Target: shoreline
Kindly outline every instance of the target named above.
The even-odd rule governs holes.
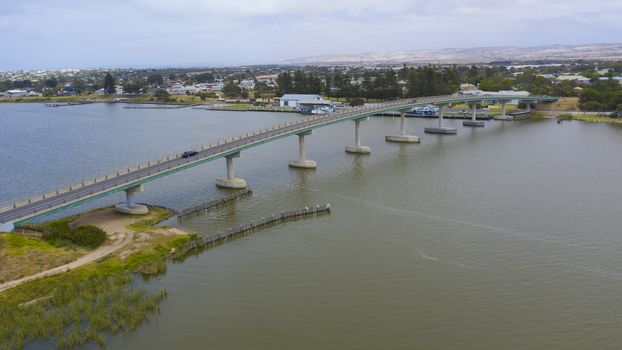
[[[108,239],[106,244],[69,263],[0,284],[0,313],[8,316],[0,320],[0,347],[22,348],[35,341],[50,342],[58,347],[72,347],[95,343],[103,347],[107,344],[104,335],[132,331],[159,313],[160,303],[168,296],[165,287],[155,291],[135,283],[141,278],[147,280],[165,273],[168,265],[172,261],[183,262],[186,258],[200,253],[210,248],[252,233],[264,227],[308,217],[317,217],[331,212],[330,203],[275,213],[211,235],[199,236],[177,228],[156,225],[183,213],[164,208],[150,206],[150,213],[143,215],[130,215],[118,213],[111,207],[97,209],[70,217],[22,227],[30,228],[30,232],[0,234],[0,261],[4,248],[10,249],[6,236],[12,236],[34,241],[46,241],[36,235],[35,230],[50,233],[56,223],[75,230],[92,226],[105,231]],[[241,192],[218,201],[207,202],[200,210],[207,208],[217,208],[223,203],[238,199],[250,193]],[[69,333],[56,331],[59,329],[73,329]],[[67,317],[77,313],[84,317]],[[116,235],[116,243],[109,243]]]
[[[171,217],[172,212],[166,209],[150,206],[151,213],[140,217],[116,213],[113,208],[109,207],[97,209],[71,217],[70,225],[76,227],[91,225],[106,231],[107,242],[103,245],[80,256],[69,262],[25,276],[0,283],[0,294],[11,289],[30,282],[62,274],[116,254],[122,256],[124,252],[126,257],[135,252],[139,252],[139,248],[129,252],[122,251],[137,240],[145,241],[147,237],[144,233],[148,232],[172,236],[190,236],[190,233],[177,228],[171,228],[154,226]],[[164,210],[169,214],[165,216],[156,209]],[[6,234],[23,234],[18,232]],[[47,223],[54,223],[54,220]],[[3,268],[10,268],[8,265]]]

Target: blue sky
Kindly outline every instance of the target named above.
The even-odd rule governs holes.
[[[0,70],[65,68],[259,64],[272,63],[291,58],[328,54],[343,54],[383,51],[492,46],[535,46],[552,44],[616,43],[622,41],[622,0],[469,0],[322,0],[306,1],[284,0],[122,0],[98,1],[56,0],[2,1],[0,5]]]

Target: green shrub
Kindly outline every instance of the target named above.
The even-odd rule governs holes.
[[[85,247],[93,249],[98,247],[106,241],[106,232],[97,227],[88,225],[72,229],[69,224],[70,220],[62,219],[46,223],[31,225],[27,227],[36,231],[42,232],[42,238],[47,241],[51,242],[60,243],[67,241],[83,247]]]
[[[73,230],[72,230],[70,235],[69,240],[78,245],[91,248],[96,248],[103,244],[106,240],[106,232],[99,228],[94,226],[83,226]]]
[[[365,101],[365,99],[363,98],[349,98],[348,101],[349,105],[354,107],[355,106],[360,106],[364,105]]]

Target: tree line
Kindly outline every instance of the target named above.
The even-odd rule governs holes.
[[[459,90],[460,80],[460,74],[455,67],[440,69],[434,66],[426,66],[415,68],[402,68],[398,73],[393,69],[365,70],[362,74],[352,74],[338,70],[333,71],[321,76],[316,72],[305,72],[297,69],[294,73],[285,72],[278,75],[277,82],[277,95],[296,93],[303,94],[322,94],[329,97],[342,98],[360,98],[386,100],[407,97],[429,96],[454,93]]]

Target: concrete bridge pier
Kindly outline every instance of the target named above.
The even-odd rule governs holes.
[[[351,146],[346,146],[345,151],[349,153],[366,154],[370,154],[371,152],[371,148],[367,146],[361,146],[360,135],[360,131],[361,121],[364,119],[366,120],[367,118],[361,118],[363,119],[359,119],[355,120],[355,145]]]
[[[513,117],[506,114],[506,108],[507,102],[502,102],[502,114],[499,116],[495,116],[494,119],[497,120],[513,120]]]
[[[463,121],[463,126],[478,127],[484,127],[485,124],[484,121],[477,121],[477,106],[476,104],[472,104],[472,119]]]
[[[304,137],[312,134],[311,130],[298,134],[299,140],[299,160],[289,160],[289,166],[295,168],[309,169],[313,169],[317,168],[317,163],[312,160],[306,159],[305,152],[304,141]]]
[[[234,177],[233,163],[233,159],[241,157],[239,152],[226,156],[227,172],[227,178],[222,178],[216,179],[216,186],[223,188],[232,189],[243,189],[247,187],[246,181],[242,179]]]
[[[400,121],[400,128],[399,135],[387,136],[386,135],[385,140],[390,142],[413,143],[419,143],[420,141],[419,137],[417,136],[411,135],[407,135],[405,131],[405,112],[403,111],[401,112]]]
[[[0,223],[0,232],[12,232],[15,228],[14,223],[12,222],[7,222],[5,223]]]
[[[147,206],[136,203],[134,196],[136,192],[144,192],[144,187],[143,184],[128,188],[124,190],[126,194],[126,203],[122,203],[115,206],[115,211],[127,214],[140,215],[149,213]]]
[[[428,127],[424,128],[424,132],[426,133],[439,134],[457,134],[457,129],[451,127],[443,126],[443,113],[444,113],[443,109],[444,105],[439,105],[439,110],[438,127]]]

